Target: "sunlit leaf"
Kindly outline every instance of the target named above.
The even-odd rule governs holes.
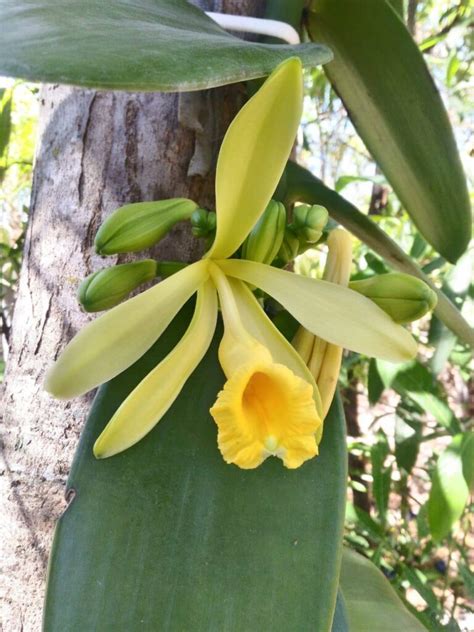
[[[112,2],[91,2],[87,0],[62,0],[58,2],[20,0],[13,2],[3,2],[0,6],[0,22],[2,26],[2,45],[0,53],[0,74],[45,82],[64,83],[109,89],[177,91],[202,89],[268,75],[278,63],[297,54],[305,65],[312,66],[329,61],[331,54],[326,47],[309,43],[296,46],[261,44],[242,40],[227,33],[195,6],[185,0],[123,0]]]
[[[448,261],[456,261],[465,250],[471,235],[471,220],[470,203],[465,178],[447,113],[420,51],[402,21],[389,3],[382,0],[312,0],[308,24],[311,39],[329,45],[334,53],[334,60],[324,68],[332,84],[343,101],[358,132],[422,234]]]
[[[431,532],[434,539],[439,540],[448,534],[454,524],[461,516],[469,496],[469,487],[472,486],[474,475],[473,469],[474,457],[474,434],[470,433],[456,435],[450,444],[439,457],[432,478],[432,485],[428,502],[428,518]]]

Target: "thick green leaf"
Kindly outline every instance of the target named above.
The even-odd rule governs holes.
[[[277,459],[269,459],[258,469],[245,471],[224,463],[216,447],[216,426],[207,412],[224,380],[216,358],[217,337],[208,353],[169,412],[149,435],[126,452],[101,462],[92,457],[92,444],[127,393],[181,337],[191,312],[185,308],[153,348],[138,363],[100,389],[82,437],[71,472],[68,487],[74,498],[57,526],[51,559],[45,615],[45,632],[124,631],[225,630],[326,631],[331,629],[337,592],[344,512],[346,475],[345,425],[340,402],[337,398],[326,421],[320,456],[294,471],[286,470]]]
[[[426,631],[425,627],[408,611],[387,580],[372,562],[352,550],[344,549],[342,562],[340,582],[349,623],[349,632],[401,632],[417,632]]]
[[[112,2],[92,2],[88,0],[64,0],[49,2],[42,0],[0,0],[0,21],[2,25],[2,43],[0,55],[0,74],[38,81],[64,83],[107,89],[178,91],[198,90],[268,75],[278,63],[292,56],[299,56],[305,65],[312,66],[327,62],[332,56],[327,47],[310,43],[294,46],[261,44],[242,40],[225,32],[201,11],[185,0],[119,0]]]
[[[431,532],[434,539],[439,540],[449,533],[454,523],[461,517],[469,496],[469,488],[472,487],[474,476],[474,433],[469,433],[455,435],[451,443],[439,457],[432,478],[432,485],[428,502],[428,519]]]
[[[357,130],[424,237],[449,261],[456,261],[467,247],[471,233],[471,213],[466,183],[452,130],[444,106],[417,45],[390,4],[382,0],[313,0],[308,25],[311,38],[330,46],[334,53],[334,60],[325,67],[328,77],[343,101]]]

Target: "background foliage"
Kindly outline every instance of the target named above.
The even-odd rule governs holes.
[[[344,360],[343,390],[347,421],[350,471],[345,543],[373,560],[430,630],[474,628],[474,576],[469,567],[468,551],[472,543],[472,502],[466,482],[473,479],[474,443],[472,438],[473,398],[471,353],[434,316],[416,324],[415,333],[421,345],[418,361],[395,367],[347,353]],[[300,162],[367,213],[443,288],[469,318],[473,313],[472,248],[454,267],[436,254],[420,235],[378,169],[348,119],[342,104],[319,67],[306,74],[306,106],[300,141]],[[0,357],[0,380],[8,349],[8,338],[28,211],[37,111],[37,88],[24,83],[4,79],[0,93],[0,303],[3,353]],[[474,173],[474,150],[470,136],[472,129],[472,101],[470,96],[473,32],[468,0],[432,0],[416,2],[409,0],[406,20],[426,59],[449,112],[466,172]],[[362,278],[387,270],[386,265],[363,244],[356,244],[353,277]],[[325,253],[311,251],[297,263],[320,274]]]

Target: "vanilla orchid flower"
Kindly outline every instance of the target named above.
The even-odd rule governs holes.
[[[213,244],[202,260],[192,264],[150,289],[112,309],[83,328],[68,345],[46,376],[45,389],[58,398],[70,398],[82,394],[119,374],[134,363],[152,346],[187,300],[197,291],[194,315],[181,341],[129,395],[117,410],[93,447],[97,458],[111,456],[133,445],[151,430],[169,408],[208,349],[214,333],[218,310],[218,293],[225,326],[219,357],[228,380],[211,411],[219,430],[218,442],[225,460],[247,468],[255,467],[270,455],[280,456],[287,467],[296,467],[316,453],[322,430],[322,408],[319,393],[312,376],[302,359],[270,321],[246,284],[260,288],[277,300],[310,332],[334,344],[391,361],[404,361],[416,355],[416,345],[409,333],[394,322],[370,300],[351,290],[329,282],[307,278],[260,263],[232,258],[265,209],[279,181],[291,151],[302,111],[303,91],[302,69],[300,59],[292,58],[279,66],[241,110],[228,129],[219,154],[216,173],[216,236]]]

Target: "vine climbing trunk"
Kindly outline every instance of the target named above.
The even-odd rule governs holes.
[[[102,221],[115,208],[129,202],[187,196],[204,206],[213,207],[213,161],[229,122],[241,104],[243,92],[242,86],[232,86],[193,96],[100,92],[50,85],[41,90],[40,130],[25,251],[13,321],[6,377],[3,385],[0,494],[6,501],[0,512],[0,618],[3,632],[36,631],[41,627],[41,614],[48,553],[55,521],[65,507],[64,489],[71,459],[93,395],[69,402],[55,401],[42,390],[43,372],[70,339],[91,318],[80,310],[76,298],[77,287],[82,278],[105,264],[93,251],[94,234]],[[158,258],[190,261],[198,257],[199,247],[186,226],[180,225],[151,253]],[[265,5],[262,0],[200,2],[204,9],[247,15],[261,15]]]

